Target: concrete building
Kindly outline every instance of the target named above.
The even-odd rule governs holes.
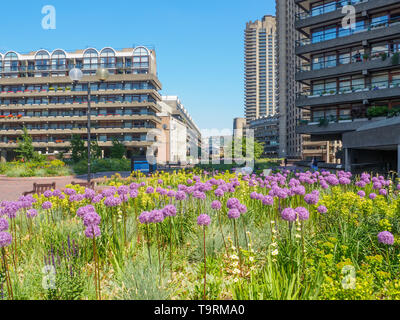
[[[276,24],[275,17],[271,16],[264,16],[261,21],[250,22],[246,24],[245,35],[245,116],[248,125],[251,121],[263,116],[272,116],[277,112],[276,95]]]
[[[254,130],[254,136],[255,140],[264,145],[264,150],[263,157],[273,158],[277,158],[279,153],[279,114],[274,116],[260,118],[251,122],[249,128]]]
[[[396,0],[362,1],[346,1],[346,3],[355,6],[356,22],[351,28],[343,24],[342,1],[309,1],[295,0],[300,11],[297,16],[295,25],[302,38],[296,43],[296,55],[302,59],[295,79],[303,84],[303,89],[298,92],[296,107],[308,111],[309,116],[301,120],[297,129],[298,133],[311,135],[311,141],[340,140],[343,144],[343,155],[346,169],[355,171],[367,167],[374,168],[379,171],[400,170],[399,162],[399,124],[400,96],[400,2]]]
[[[154,50],[143,47],[130,48],[118,50],[108,47],[101,50],[90,48],[69,53],[59,48],[53,51],[41,50],[24,54],[12,51],[0,54],[0,148],[3,161],[13,159],[15,155],[13,151],[17,146],[16,142],[25,126],[32,137],[35,149],[43,153],[51,153],[59,151],[67,151],[70,146],[69,140],[73,134],[79,134],[87,142],[87,112],[88,82],[91,82],[91,117],[92,139],[97,140],[100,147],[107,153],[114,138],[120,141],[128,148],[128,156],[135,153],[145,154],[146,150],[153,142],[147,140],[147,133],[154,128],[160,127],[162,121],[156,114],[161,111],[156,103],[162,99],[158,92],[162,88],[157,76],[156,54]],[[70,69],[76,67],[82,69],[84,76],[80,83],[73,83],[68,75]],[[96,70],[100,67],[109,69],[110,76],[104,83],[95,78]]]
[[[161,127],[164,132],[165,144],[159,147],[159,161],[163,163],[193,163],[197,161],[199,156],[199,150],[201,147],[201,132],[188,112],[177,96],[162,96],[162,101],[158,102],[158,104],[162,112],[158,114],[162,121],[162,125]]]
[[[244,136],[244,131],[246,127],[246,119],[244,118],[236,118],[234,119],[233,128],[233,136],[236,138],[240,138]]]
[[[296,133],[296,120],[301,117],[301,110],[296,108],[295,101],[296,97],[295,92],[301,88],[301,84],[295,82],[296,66],[298,59],[295,54],[295,44],[300,35],[296,32],[295,25],[295,20],[296,12],[299,11],[294,0],[276,0],[277,47],[277,85],[278,89],[279,123],[279,156],[283,158],[299,159],[302,158],[302,139],[301,135]]]

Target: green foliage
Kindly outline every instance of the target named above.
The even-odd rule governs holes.
[[[123,159],[98,159],[91,161],[91,169],[92,173],[102,172],[115,171],[130,171],[131,165],[130,160],[122,158]],[[82,160],[73,165],[73,169],[76,174],[83,174],[87,173],[87,160]]]
[[[126,152],[126,148],[121,142],[114,138],[112,142],[111,153],[111,158],[117,159],[121,159],[125,156]]]
[[[78,162],[82,159],[86,158],[87,156],[87,151],[85,147],[84,141],[82,139],[80,135],[74,134],[74,136],[73,134],[70,142],[71,146],[71,148],[70,149],[72,153],[72,159],[74,162]]]
[[[370,107],[367,111],[367,117],[370,118],[383,116],[387,116],[389,111],[388,107],[386,106],[373,106],[375,107]]]
[[[260,159],[262,155],[264,152],[264,147],[263,143],[260,143],[253,139],[249,139],[245,137],[241,137],[243,138],[237,138],[233,139],[231,146],[228,147],[227,154],[224,156],[230,158],[235,158],[236,156],[235,145],[241,145],[241,151],[240,156],[246,158],[246,157],[252,159],[256,160]]]
[[[392,59],[392,65],[398,65],[400,62],[400,53],[398,52],[397,52],[393,54]]]
[[[25,126],[23,129],[23,133],[21,137],[17,139],[18,145],[17,149],[14,151],[18,154],[18,158],[26,162],[31,160],[36,161],[43,161],[45,157],[34,151],[34,148],[32,142],[32,138],[29,134]]]
[[[0,163],[0,174],[4,174],[9,177],[39,177],[62,176],[67,176],[72,174],[72,170],[62,161],[58,160],[51,161],[40,161],[20,162],[16,162]]]

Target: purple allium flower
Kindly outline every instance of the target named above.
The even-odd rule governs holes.
[[[170,198],[171,198],[175,197],[176,193],[174,190],[171,190],[167,192],[167,196]]]
[[[129,187],[124,185],[123,185],[119,187],[117,191],[118,194],[121,195],[125,195],[129,193]]]
[[[231,219],[236,219],[240,218],[240,211],[238,209],[234,208],[232,209],[230,209],[228,213],[228,218]]]
[[[383,244],[389,245],[393,245],[394,243],[394,235],[387,231],[384,231],[378,234],[378,241]]]
[[[176,216],[177,212],[177,210],[175,206],[173,205],[167,205],[162,211],[165,217],[169,216],[172,217]]]
[[[220,210],[222,207],[222,205],[220,201],[218,200],[216,200],[212,202],[211,207],[212,209],[216,210]]]
[[[198,191],[194,191],[193,193],[193,197],[196,198],[203,200],[207,199],[206,198],[206,196],[204,192]]]
[[[243,204],[239,204],[238,207],[239,212],[242,214],[246,213],[247,211],[247,206]]]
[[[282,219],[288,221],[292,222],[296,220],[296,211],[294,209],[290,208],[286,208],[282,211],[281,215]]]
[[[193,180],[191,179],[187,179],[187,184],[189,185],[193,184]]]
[[[0,232],[0,247],[2,248],[10,245],[12,241],[12,235],[7,232]]]
[[[302,207],[299,207],[295,209],[296,213],[298,214],[299,220],[303,220],[302,221],[310,219],[309,218],[309,212],[306,208]]]
[[[370,199],[373,200],[378,196],[374,193],[371,193],[369,196]]]
[[[387,196],[387,190],[385,189],[380,189],[379,194],[385,196]]]
[[[304,199],[307,204],[314,204],[314,205],[318,203],[319,199],[318,195],[312,193],[310,194],[306,194],[304,197]]]
[[[257,199],[258,195],[258,193],[257,192],[253,192],[250,194],[250,198],[254,200],[255,199]]]
[[[87,227],[85,231],[85,236],[88,238],[95,238],[100,236],[101,234],[100,228],[96,225],[92,225],[88,227]]]
[[[154,188],[150,186],[146,189],[146,193],[149,194],[153,194],[154,192]]]
[[[119,197],[109,196],[111,197],[107,197],[104,201],[104,205],[108,207],[116,207],[120,205],[122,201],[121,200]]]
[[[52,195],[55,197],[59,197],[63,196],[63,193],[59,190],[55,189],[57,190],[54,190]]]
[[[42,205],[42,209],[47,210],[52,208],[52,203],[48,201],[44,202]]]
[[[96,195],[96,192],[94,190],[86,188],[86,190],[85,188],[84,198],[92,200]]]
[[[101,218],[96,212],[90,211],[88,212],[87,212],[83,218],[84,225],[87,227],[93,226],[97,226],[99,225],[101,221]]]
[[[181,201],[186,199],[186,193],[183,191],[177,191],[175,196],[176,200]]]
[[[3,214],[5,214],[11,219],[12,219],[16,218],[17,214],[17,212],[19,209],[19,207],[17,203],[15,202],[6,202],[5,206],[4,204]]]
[[[132,197],[133,199],[138,197],[138,193],[139,194],[137,190],[135,189],[133,190],[131,190],[129,194],[131,199]]]
[[[111,187],[111,188],[106,189],[101,192],[102,195],[107,198],[110,197],[114,196],[117,190],[115,187]]]
[[[273,205],[274,203],[274,198],[272,196],[268,195],[264,196],[266,197],[263,197],[262,201],[263,205]]]
[[[164,215],[162,211],[160,210],[154,210],[150,212],[151,216],[151,221],[154,223],[158,223],[163,222],[165,218],[164,219]]]
[[[328,209],[326,208],[327,207],[322,205],[318,207],[317,210],[319,213],[323,214],[327,213]]]
[[[400,184],[397,185],[397,190],[400,190]]]
[[[163,184],[163,180],[162,179],[158,179],[158,184],[161,185]]]
[[[81,194],[74,194],[76,195],[71,195],[69,199],[70,202],[79,202],[85,199],[85,196]]]
[[[37,210],[33,209],[29,209],[31,210],[28,210],[26,214],[27,216],[27,218],[33,218],[37,216],[38,214]]]
[[[360,196],[362,198],[363,198],[367,195],[366,194],[364,191],[360,190],[359,192],[358,190],[358,194],[357,192],[358,196]]]
[[[102,194],[100,194],[96,196],[92,199],[92,203],[95,204],[100,202],[104,197]]]
[[[215,196],[219,197],[223,197],[224,196],[224,192],[221,188],[217,188],[214,192]]]
[[[198,217],[197,222],[197,224],[200,226],[209,226],[211,222],[211,218],[206,214],[202,214]]]
[[[69,196],[74,195],[76,194],[76,190],[70,188],[66,188],[64,191],[65,194]]]
[[[43,193],[44,197],[49,198],[53,196],[53,192],[49,190],[47,190]]]
[[[147,224],[151,223],[151,213],[146,211],[144,213],[143,211],[139,217],[139,220],[141,224]]]
[[[236,209],[240,203],[238,199],[236,198],[231,198],[227,200],[227,205],[226,203],[227,208],[232,209]]]
[[[8,230],[9,226],[9,224],[7,220],[3,218],[0,218],[0,232],[2,232]]]

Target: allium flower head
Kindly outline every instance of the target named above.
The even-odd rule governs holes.
[[[151,212],[151,221],[154,223],[159,223],[164,221],[164,215],[162,211],[160,210],[154,210],[152,211]]]
[[[92,239],[100,236],[101,234],[100,228],[96,225],[92,225],[88,227],[87,227],[85,231],[85,236],[88,238]]]
[[[83,218],[84,225],[87,227],[93,226],[97,226],[99,225],[101,221],[101,218],[96,212],[90,211],[88,212],[87,212]]]
[[[309,218],[309,214],[310,216],[309,211],[305,208],[303,207],[299,207],[295,209],[296,212],[299,218],[299,220],[304,221],[304,220],[308,220]]]
[[[176,200],[181,201],[186,199],[186,193],[183,191],[177,191],[175,196]]]
[[[274,200],[272,196],[268,195],[264,197],[263,197],[262,201],[263,205],[272,205],[274,204]]]
[[[227,208],[232,209],[233,209],[237,208],[240,203],[238,199],[236,198],[231,198],[227,200],[227,205],[226,203]]]
[[[200,226],[209,226],[211,222],[211,219],[207,214],[203,214],[199,216],[197,220],[197,224]]]
[[[378,234],[378,241],[383,244],[389,245],[393,245],[394,243],[394,235],[387,231],[384,231]]]
[[[167,205],[162,211],[165,217],[169,216],[172,217],[176,216],[177,212],[177,210],[175,206],[173,205]]]
[[[380,189],[379,194],[385,196],[387,196],[387,190],[385,189]]]
[[[240,211],[238,209],[234,208],[232,209],[230,209],[228,213],[228,218],[231,219],[236,219],[240,218]]]
[[[304,197],[304,199],[307,204],[314,204],[314,205],[318,203],[319,202],[319,198],[318,195],[314,194],[310,193],[312,194],[306,194]]]
[[[367,195],[366,194],[364,191],[360,190],[359,192],[358,190],[358,194],[357,192],[358,196],[360,196],[362,198],[363,198]]]
[[[65,194],[69,196],[74,195],[76,194],[76,190],[70,188],[66,188],[64,191]]]
[[[146,193],[149,194],[153,194],[154,192],[154,188],[150,186],[146,189]]]
[[[238,207],[239,212],[242,214],[246,213],[247,211],[247,206],[243,204],[239,204]]]
[[[43,194],[44,197],[49,198],[53,196],[53,192],[50,190],[46,190]]]
[[[217,188],[214,192],[215,196],[219,197],[223,197],[224,196],[224,192],[221,188]]]
[[[371,193],[369,196],[370,199],[373,200],[378,196],[374,193]]]
[[[26,214],[27,216],[27,218],[33,218],[37,216],[38,214],[37,210],[33,209],[29,209],[31,210],[28,210]]]
[[[287,221],[292,222],[296,220],[296,211],[294,209],[290,208],[286,208],[282,211],[281,215],[282,219]]]
[[[48,201],[44,202],[42,205],[42,209],[47,210],[52,208],[52,203]]]
[[[7,220],[3,218],[0,218],[0,232],[2,232],[8,230],[9,226],[9,224]]]
[[[318,207],[317,210],[319,213],[323,214],[327,213],[328,210],[327,210],[326,206],[321,205],[321,206]]]
[[[135,188],[134,190],[131,190],[129,194],[130,196],[130,198],[137,198],[138,194],[138,192]]]
[[[220,210],[222,207],[222,205],[220,201],[218,200],[214,200],[211,205],[211,208],[215,210]]]
[[[139,220],[141,224],[147,224],[151,223],[151,213],[146,211],[144,213],[143,211],[139,217]]]
[[[118,194],[121,195],[125,195],[129,193],[129,187],[124,185],[123,185],[119,187],[117,191]]]
[[[10,233],[6,232],[0,232],[0,248],[2,248],[10,245],[12,241],[12,237]]]

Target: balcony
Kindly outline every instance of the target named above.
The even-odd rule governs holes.
[[[370,85],[344,86],[339,88],[339,90],[335,89],[327,89],[328,91],[315,90],[312,92],[307,89],[303,90],[298,96],[296,100],[296,107],[302,107],[324,105],[345,103],[361,101],[372,99],[370,100],[382,99],[390,97],[400,97],[400,80],[396,80],[394,81],[386,81],[374,82]]]
[[[391,62],[395,54],[399,55],[400,52],[382,51],[375,52],[371,55],[364,54],[359,56],[355,55],[351,58],[341,59],[340,58],[328,60],[324,62],[320,62],[312,64],[304,64],[297,68],[296,81],[302,81],[312,79],[333,77],[339,74],[342,75],[358,72],[365,70],[382,69],[387,69],[396,63]]]
[[[314,52],[317,52],[341,46],[346,46],[356,44],[361,44],[365,41],[387,37],[392,37],[395,35],[400,33],[400,18],[396,18],[385,22],[381,22],[369,23],[365,26],[348,29],[336,30],[314,38],[305,38],[296,41],[296,55],[301,55]]]

